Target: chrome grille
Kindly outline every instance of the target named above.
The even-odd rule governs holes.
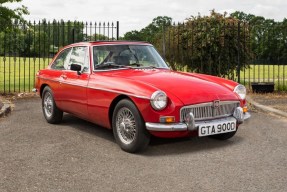
[[[193,113],[195,120],[204,120],[217,118],[231,116],[233,113],[236,107],[240,105],[239,101],[217,101],[217,103],[213,102],[199,104],[182,107],[180,112],[181,122],[184,122],[187,117],[187,115],[191,112]]]

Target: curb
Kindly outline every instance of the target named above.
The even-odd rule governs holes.
[[[2,101],[1,103],[0,101],[0,106],[2,106],[0,109],[0,118],[8,115],[11,111],[11,106],[9,102],[7,101]]]
[[[260,104],[255,101],[249,96],[246,97],[246,98],[248,102],[252,104],[255,108],[260,110],[266,112],[266,111],[280,116],[283,117],[287,118],[287,113],[283,111],[270,107]]]

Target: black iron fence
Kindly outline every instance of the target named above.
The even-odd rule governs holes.
[[[64,46],[71,43],[83,41],[110,40],[118,40],[119,36],[119,22],[77,22],[79,21],[70,22],[58,21],[48,22],[44,20],[40,22],[30,22],[22,25],[15,23],[12,28],[2,32],[0,32],[0,93],[25,92],[30,92],[34,85],[35,75],[38,70],[46,67],[49,63],[54,55]]]
[[[190,71],[215,75],[228,78],[244,84],[251,89],[251,83],[274,83],[276,90],[287,90],[287,30],[286,26],[279,26],[273,25],[267,26],[258,26],[243,22],[223,22],[215,23],[213,20],[212,24],[208,23],[187,22],[170,25],[163,27],[164,32],[159,35],[153,43],[173,68],[179,70]],[[38,70],[46,67],[61,47],[74,42],[84,41],[105,40],[119,40],[119,22],[111,23],[57,21],[49,22],[44,20],[40,22],[30,22],[24,25],[15,23],[12,28],[0,33],[0,93],[25,92],[29,92],[33,88],[35,79],[35,74]]]
[[[235,20],[235,22],[218,22],[214,21],[202,23],[198,22],[187,22],[174,24],[163,27],[163,33],[158,36],[154,43],[163,56],[174,69],[216,75],[234,80],[244,84],[251,89],[251,85],[255,83],[275,83],[275,90],[287,91],[287,25],[281,25],[259,26],[252,24]]]

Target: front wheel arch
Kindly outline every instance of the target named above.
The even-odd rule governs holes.
[[[146,129],[144,120],[142,117],[141,113],[133,101],[129,99],[121,99],[116,105],[113,111],[112,118],[112,127],[114,136],[116,141],[123,150],[130,153],[134,153],[145,149],[149,143],[150,139],[150,133]]]
[[[118,96],[114,99],[110,105],[108,114],[109,116],[110,129],[111,127],[112,129],[112,119],[114,110],[116,106],[121,100],[126,99],[127,99],[134,103],[135,107],[136,106],[134,102],[133,102],[131,98],[125,95],[120,95]]]

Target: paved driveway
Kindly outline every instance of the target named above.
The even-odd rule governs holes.
[[[221,191],[287,191],[287,120],[257,112],[252,112],[252,119],[240,129],[235,137],[228,141],[218,141],[207,138],[196,138],[173,140],[153,139],[146,152],[139,154],[129,154],[120,150],[113,140],[112,132],[69,115],[65,115],[62,125],[50,125],[44,120],[40,106],[40,99],[34,99],[18,100],[14,110],[10,116],[0,120],[0,191],[79,191]]]

